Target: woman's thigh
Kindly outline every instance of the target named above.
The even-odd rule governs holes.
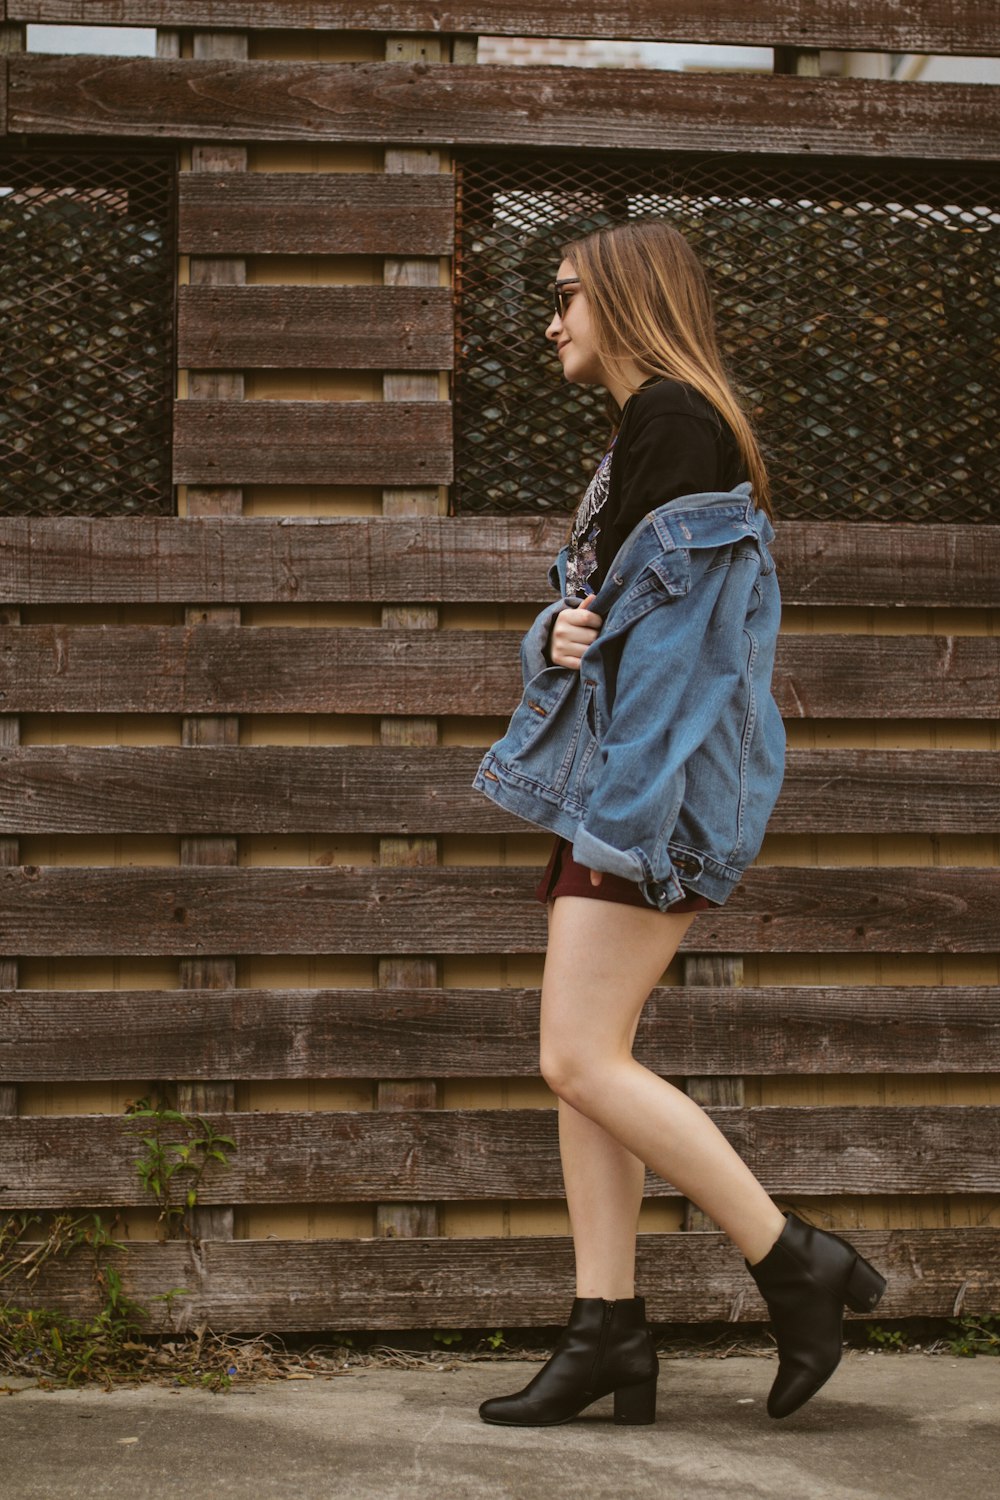
[[[547,1059],[556,1060],[570,1052],[577,1057],[628,1054],[643,1005],[675,954],[696,913],[674,914],[576,897],[560,897],[550,907],[548,943],[543,977],[540,1026],[543,1072]]]

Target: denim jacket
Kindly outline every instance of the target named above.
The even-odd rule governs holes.
[[[505,810],[569,839],[578,863],[637,882],[649,904],[662,910],[691,891],[722,904],[757,854],[782,781],[785,735],[770,689],[781,601],[769,543],[775,536],[767,518],[755,508],[749,483],[731,490],[677,498],[650,513],[625,540],[590,608],[604,619],[599,635],[583,655],[580,671],[548,665],[546,647],[555,613],[580,601],[558,600],[540,612],[521,644],[524,695],[504,735],[483,758],[473,785]],[[566,547],[549,572],[553,587],[565,592]]]

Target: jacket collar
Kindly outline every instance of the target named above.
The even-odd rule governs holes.
[[[628,536],[611,563],[598,595],[599,599],[630,585],[653,559],[680,549],[699,549],[728,545],[742,538],[756,537],[764,556],[766,573],[773,568],[767,546],[774,539],[774,531],[766,515],[755,507],[750,482],[744,482],[730,491],[693,494],[673,500],[650,512]],[[550,574],[553,583],[565,596],[565,563],[568,549],[564,546]]]

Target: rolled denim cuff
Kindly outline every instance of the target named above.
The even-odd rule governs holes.
[[[573,845],[573,857],[576,862],[588,868],[619,876],[640,885],[646,900],[662,911],[688,895],[672,868],[664,879],[656,881],[646,859],[638,849],[622,851],[592,835],[582,825],[578,828]]]
[[[521,660],[523,677],[525,685],[541,672],[553,665],[547,656],[547,650],[552,622],[556,614],[567,607],[565,600],[557,600],[542,611],[529,628],[521,643]]]

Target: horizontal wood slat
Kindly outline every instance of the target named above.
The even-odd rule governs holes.
[[[254,287],[241,288],[181,286],[178,291],[178,363],[183,367],[206,370],[256,368],[412,369],[427,370],[450,369],[454,362],[452,294],[448,288],[364,287]]]
[[[184,1332],[207,1322],[216,1332],[261,1329],[278,1332],[449,1327],[523,1327],[565,1323],[572,1297],[574,1264],[572,1240],[567,1236],[503,1238],[252,1240],[134,1244],[111,1258],[129,1297],[153,1309],[153,1324]],[[994,1313],[1000,1300],[1000,1228],[844,1230],[858,1250],[887,1276],[889,1286],[877,1312],[880,1318]],[[723,1233],[639,1234],[637,1249],[637,1283],[644,1291],[649,1317],[655,1322],[764,1321],[768,1315],[737,1249]],[[95,1317],[104,1304],[92,1276],[74,1259],[52,1258],[33,1286],[18,1277],[5,1282],[5,1291],[15,1306],[52,1308],[79,1316]],[[169,1287],[185,1287],[186,1293],[164,1305],[153,1300]],[[773,1362],[764,1361],[760,1373],[761,1400],[773,1377]]]
[[[380,254],[423,256],[450,255],[454,244],[455,187],[452,175],[256,172],[206,175],[181,173],[178,185],[178,244],[180,252],[198,255],[295,254],[335,255]]]
[[[351,401],[268,401],[184,400],[174,405],[173,481],[204,485],[305,484],[437,485],[449,483],[452,477],[451,406],[445,401],[394,403]]]
[[[15,20],[212,28],[324,28],[374,31],[603,38],[747,45],[973,54],[1000,51],[1000,20],[989,0],[865,0],[810,0],[772,0],[750,6],[743,0],[675,0],[667,7],[659,0],[596,0],[567,7],[563,0],[504,0],[502,6],[475,0],[444,5],[387,0],[352,5],[345,0],[7,0],[7,15]]]
[[[542,951],[546,938],[544,908],[531,896],[539,871],[530,868],[450,866],[376,869],[341,866],[206,868],[145,866],[85,867],[24,865],[0,869],[0,952],[29,956],[109,954],[153,955],[339,953],[521,953]],[[1000,869],[963,867],[756,867],[750,869],[724,906],[701,912],[682,944],[684,952],[921,952],[995,952],[1000,946]]]
[[[0,994],[0,1082],[69,1081],[153,1077],[278,1079],[538,1076],[538,990],[240,990],[12,991]],[[663,1076],[992,1072],[1000,1051],[1000,994],[996,987],[704,987],[657,988],[643,1009],[634,1049],[640,1061]]]
[[[720,75],[641,70],[391,63],[228,62],[94,57],[47,58],[31,56],[10,59],[7,131],[13,133],[237,141],[329,141],[624,149],[693,150],[991,160],[1000,157],[1000,118],[989,86],[738,74]]]
[[[556,1109],[464,1109],[205,1114],[215,1129],[236,1141],[225,1166],[210,1165],[198,1188],[202,1204],[420,1201],[536,1200],[563,1196]],[[712,1107],[706,1112],[771,1194],[996,1193],[1000,1154],[1000,1108],[984,1106],[858,1107]],[[4,1209],[140,1205],[150,1198],[135,1168],[150,1123],[102,1115],[46,1116],[8,1118],[0,1142],[0,1206]],[[655,1199],[677,1197],[676,1188],[648,1172],[644,1192]],[[179,1134],[168,1127],[164,1140]]]
[[[519,633],[504,631],[408,631],[368,628],[237,627],[201,623],[193,626],[100,627],[52,625],[0,627],[0,709],[5,712],[283,713],[334,712],[392,715],[503,714],[512,710],[522,693],[518,655]],[[780,709],[788,718],[995,719],[1000,695],[1000,638],[966,636],[831,636],[782,634],[779,641],[773,690]]]
[[[785,521],[778,518],[774,550],[784,603],[793,605],[996,606],[997,600],[996,578],[1000,570],[1000,526],[887,523]]]
[[[547,565],[565,540],[568,517],[551,518],[297,518],[148,518],[0,517],[0,602],[251,602],[369,601],[374,602],[546,602],[552,595],[546,576]],[[1000,565],[1000,528],[962,528],[997,533],[996,549]]]
[[[221,603],[338,601],[407,602],[547,602],[552,596],[545,570],[565,540],[568,517],[560,516],[393,518],[154,518],[0,517],[0,603],[79,602],[187,602]],[[996,604],[1000,559],[1000,526],[779,521],[774,550],[785,605],[990,607]]]
[[[523,823],[482,796],[470,785],[483,752],[478,747],[306,746],[61,746],[0,747],[0,833],[152,833],[207,834],[362,832],[399,835],[524,831]],[[773,833],[978,833],[1000,828],[1000,758],[991,750],[911,751],[831,748],[789,750],[783,789],[768,828]]]

